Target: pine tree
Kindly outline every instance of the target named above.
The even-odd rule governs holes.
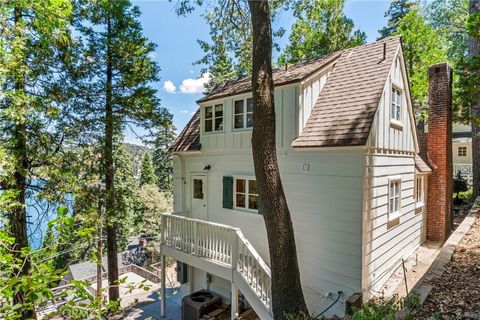
[[[395,34],[397,33],[397,29],[399,24],[402,20],[404,16],[405,16],[409,13],[411,9],[418,7],[418,0],[392,0],[391,4],[390,4],[389,8],[385,14],[385,17],[389,17],[387,24],[388,25],[379,30],[380,35],[379,40]]]
[[[142,186],[148,184],[156,184],[157,179],[155,175],[152,161],[148,152],[145,152],[142,162],[140,179],[139,182],[140,186]]]
[[[293,14],[296,19],[292,27],[291,33],[289,37],[289,43],[281,55],[278,60],[278,64],[293,63],[324,56],[340,50],[364,44],[366,39],[366,34],[358,30],[354,30],[354,25],[353,21],[345,16],[343,12],[345,0],[340,0],[324,1],[318,0],[298,1],[293,9]]]
[[[32,273],[30,255],[22,255],[30,249],[27,234],[27,194],[32,188],[44,189],[34,183],[36,179],[48,180],[47,175],[62,147],[62,143],[65,132],[60,124],[65,110],[64,98],[58,84],[66,81],[65,62],[69,41],[68,24],[72,6],[68,0],[49,1],[45,0],[37,1],[3,1],[0,7],[0,164],[3,174],[0,178],[0,212],[7,217],[6,228],[13,237],[12,250],[15,259],[23,261],[14,271],[15,277],[22,280],[14,290],[13,301],[23,319],[31,319],[37,317],[32,302],[36,296],[28,287],[33,283],[29,280]]]
[[[173,142],[175,138],[174,129],[173,127],[167,127],[162,130],[159,130],[158,134],[154,142],[153,161],[154,170],[156,175],[158,188],[163,192],[170,194],[173,192],[173,162],[171,153],[168,149]]]
[[[116,191],[114,145],[120,142],[121,133],[126,125],[134,125],[142,127],[151,132],[156,128],[171,124],[171,116],[167,110],[161,107],[152,83],[158,80],[159,67],[150,57],[156,46],[143,36],[139,19],[140,13],[139,8],[131,5],[130,1],[126,0],[92,2],[87,0],[77,0],[76,28],[81,35],[82,45],[79,50],[83,75],[78,85],[79,97],[75,112],[80,122],[84,125],[83,131],[95,138],[103,144],[103,170],[106,192],[105,198],[108,270],[109,278],[109,296],[111,301],[117,301],[119,297],[117,249],[117,228],[119,219],[118,202],[115,196]]]

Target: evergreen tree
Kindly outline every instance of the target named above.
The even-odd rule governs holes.
[[[170,194],[173,192],[173,163],[172,156],[168,149],[174,141],[175,137],[173,127],[169,127],[159,130],[158,134],[154,142],[153,163],[155,174],[157,178],[157,184],[159,189],[163,192]]]
[[[413,9],[418,7],[418,0],[392,0],[388,10],[385,13],[385,17],[389,17],[387,24],[388,25],[379,30],[380,35],[379,40],[395,34],[397,33],[397,29],[399,24],[408,13]]]
[[[151,132],[156,128],[171,124],[171,116],[166,109],[161,107],[152,83],[158,80],[159,66],[149,57],[156,47],[143,36],[141,26],[138,20],[140,13],[139,8],[131,5],[129,0],[102,1],[77,0],[77,14],[76,27],[81,35],[82,45],[79,56],[83,73],[78,85],[80,97],[75,110],[80,122],[85,125],[84,131],[92,133],[103,145],[102,157],[106,193],[105,197],[108,270],[109,278],[109,299],[116,302],[119,298],[117,248],[117,222],[121,220],[118,201],[115,197],[116,190],[114,144],[119,143],[119,137],[125,126],[133,124],[144,128]]]
[[[62,147],[62,143],[65,132],[61,122],[61,117],[65,112],[65,101],[58,84],[66,82],[65,61],[68,57],[69,34],[68,27],[71,6],[68,0],[49,1],[45,0],[36,1],[3,1],[0,8],[0,158],[3,174],[0,178],[0,213],[6,221],[5,228],[13,238],[9,244],[13,259],[22,262],[13,268],[14,277],[8,282],[15,283],[15,279],[20,279],[13,291],[13,303],[18,309],[11,310],[13,314],[19,312],[22,319],[31,319],[36,317],[33,304],[39,296],[32,289],[36,284],[31,281],[32,272],[31,255],[24,253],[29,251],[29,243],[27,235],[27,205],[26,200],[30,190],[43,190],[45,186],[37,185],[35,181],[49,181],[48,176]],[[0,300],[5,301],[3,287]]]
[[[426,117],[428,106],[428,67],[433,64],[447,61],[446,47],[440,34],[425,22],[417,9],[412,9],[399,21],[395,35],[402,35],[402,40],[404,57],[406,62],[411,94],[416,114],[422,117]]]
[[[281,55],[278,60],[278,64],[293,63],[324,56],[343,49],[357,46],[365,43],[366,38],[366,34],[358,30],[354,30],[354,25],[353,21],[345,16],[343,11],[345,0],[329,0],[327,1],[317,0],[298,1],[294,6],[293,10],[293,14],[296,19],[292,27],[291,33],[289,37],[289,43]]]
[[[139,182],[140,186],[142,186],[148,184],[156,184],[157,179],[155,175],[152,161],[148,152],[145,152],[142,162],[141,173]]]

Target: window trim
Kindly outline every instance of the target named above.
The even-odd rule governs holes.
[[[401,216],[402,214],[402,180],[400,176],[393,176],[388,179],[388,186],[387,184],[388,190],[387,208],[388,216],[388,220],[389,222],[395,220]],[[392,183],[396,183],[398,182],[399,184],[398,197],[398,210],[393,212],[391,212],[390,203],[391,198],[392,200],[391,189],[391,185]]]
[[[204,106],[203,109],[202,130],[204,134],[211,134],[224,133],[225,131],[225,107],[224,103],[214,103],[216,104],[212,104]],[[221,117],[215,117],[215,107],[217,107],[218,106],[222,106],[222,119],[223,125],[222,130],[215,130],[215,120]],[[206,131],[206,126],[205,124],[206,120],[210,120],[211,119],[212,121],[212,131]],[[206,116],[206,108],[208,108],[209,107],[213,108],[212,109],[212,118],[207,119]]]
[[[390,120],[392,124],[399,125],[403,127],[402,117],[403,103],[403,91],[400,87],[393,83],[391,84],[390,95],[389,107],[390,113]],[[394,90],[400,93],[400,103],[399,105],[395,100],[394,102],[394,97],[393,92]],[[399,119],[396,118],[396,114],[393,114],[393,107],[395,104],[395,108],[399,108]]]
[[[253,128],[253,109],[252,112],[248,112],[247,113],[248,99],[252,99],[252,104],[253,102],[253,97],[249,96],[246,96],[246,97],[235,99],[232,100],[232,129],[234,132],[241,131],[252,130]],[[235,113],[235,102],[237,102],[238,101],[243,101],[244,106],[243,113],[239,114]],[[235,116],[237,116],[238,115],[242,115],[243,117],[243,127],[239,128],[235,128]],[[252,126],[250,127],[247,126],[247,115],[250,113],[252,114]]]
[[[233,210],[241,211],[251,213],[260,214],[258,208],[256,209],[252,209],[248,208],[249,196],[250,195],[249,190],[249,185],[248,181],[256,181],[256,177],[254,176],[233,176]],[[245,203],[246,207],[237,207],[236,203],[237,187],[237,180],[241,179],[239,180],[245,180]],[[258,199],[259,199],[259,194],[256,194]],[[258,184],[257,187],[258,189]]]
[[[424,189],[425,180],[423,175],[416,175],[415,178],[415,204],[416,208],[419,208],[424,206],[425,204],[425,187]],[[418,196],[420,192],[420,201],[418,200]],[[420,180],[420,184],[418,184],[418,180]]]

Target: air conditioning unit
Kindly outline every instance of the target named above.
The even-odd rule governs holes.
[[[205,290],[201,290],[186,296],[182,300],[182,320],[196,320],[200,319],[203,315],[207,314],[216,308],[221,302],[221,297],[209,291]]]

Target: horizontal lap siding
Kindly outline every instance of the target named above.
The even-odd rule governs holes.
[[[364,183],[364,224],[363,229],[365,233],[363,239],[363,285],[366,290],[365,297],[369,297],[377,291],[381,291],[382,286],[400,262],[402,258],[407,256],[421,244],[424,224],[423,214],[415,214],[414,184],[415,178],[415,168],[414,161],[415,147],[414,126],[411,122],[411,114],[412,110],[408,100],[408,86],[404,85],[406,77],[403,68],[395,69],[392,65],[391,80],[387,81],[374,122],[368,144],[369,150],[367,156]],[[398,225],[387,228],[389,219],[388,208],[388,187],[389,179],[401,177],[401,213]],[[403,128],[399,129],[391,124],[390,106],[391,100],[391,89],[392,84],[398,85],[402,91],[402,107],[401,120]]]
[[[332,292],[334,299],[338,290],[342,290],[346,296],[361,289],[361,222],[363,183],[363,168],[364,154],[362,150],[354,151],[325,151],[297,152],[291,149],[279,152],[278,159],[284,188],[294,225],[299,262],[305,294],[311,312],[319,312],[331,303],[331,299],[325,298],[325,292]],[[257,214],[222,208],[222,176],[254,176],[253,162],[250,152],[233,155],[189,156],[186,160],[186,172],[192,175],[202,171],[207,163],[212,167],[207,173],[207,192],[209,220],[239,227],[263,258],[268,261],[268,246],[265,227],[262,216]],[[191,179],[187,178],[185,182],[186,199],[190,199]],[[308,165],[309,171],[303,171],[304,164]]]

